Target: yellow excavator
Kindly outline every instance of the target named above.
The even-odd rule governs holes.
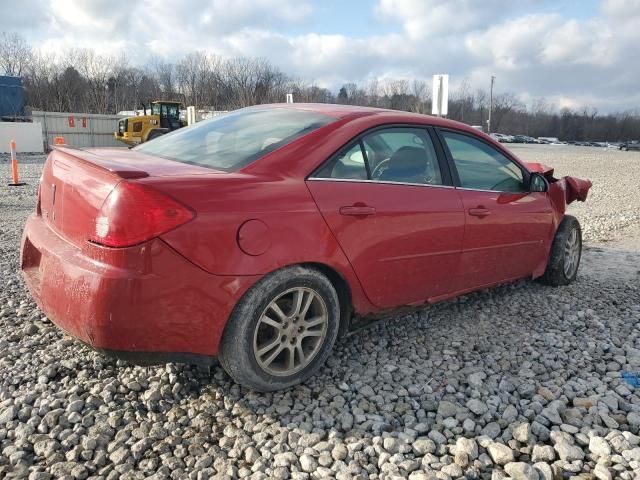
[[[130,146],[134,146],[153,139],[177,129],[181,128],[185,125],[180,119],[180,115],[181,103],[172,101],[155,101],[150,103],[150,115],[147,115],[147,107],[143,104],[144,115],[140,116],[127,117],[118,121],[118,128],[114,135],[115,139],[125,143]]]

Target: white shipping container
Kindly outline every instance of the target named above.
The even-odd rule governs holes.
[[[39,124],[20,122],[0,122],[0,153],[9,153],[10,149],[10,140],[16,140],[16,151],[19,153],[43,153],[42,132]]]

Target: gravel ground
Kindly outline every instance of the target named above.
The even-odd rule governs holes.
[[[257,394],[234,385],[219,367],[208,372],[191,366],[136,367],[108,359],[63,336],[34,305],[18,273],[18,245],[24,219],[32,211],[42,158],[21,156],[21,171],[28,187],[6,188],[7,158],[0,156],[0,389],[0,478],[195,478],[370,478],[447,479],[451,478],[576,479],[640,478],[640,391],[621,378],[622,372],[640,372],[640,237],[639,154],[583,147],[513,146],[522,159],[555,165],[558,173],[589,177],[595,182],[590,200],[569,209],[581,219],[587,244],[578,281],[569,287],[551,288],[532,282],[521,282],[442,303],[417,314],[400,316],[356,333],[340,343],[326,366],[306,385],[273,394]]]

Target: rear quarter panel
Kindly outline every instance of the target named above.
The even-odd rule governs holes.
[[[178,199],[196,211],[196,217],[188,223],[163,235],[162,239],[189,260],[208,272],[219,275],[263,275],[288,265],[304,263],[319,263],[334,268],[350,285],[355,310],[359,313],[369,313],[373,308],[364,295],[348,261],[325,222],[303,181],[289,178],[260,177],[256,178],[241,174],[230,174],[213,178],[150,178],[145,181]],[[246,222],[255,219],[266,225],[266,232],[260,232],[261,236],[268,235],[268,242],[263,238],[259,239],[261,244],[267,245],[266,251],[258,255],[248,254],[240,248],[238,241],[240,227]]]

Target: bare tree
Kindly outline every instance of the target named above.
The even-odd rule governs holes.
[[[143,102],[156,99],[177,100],[200,107],[227,110],[263,103],[284,101],[286,93],[293,93],[295,101],[338,103],[382,107],[425,113],[430,110],[431,96],[429,84],[421,79],[372,79],[367,84],[346,83],[335,92],[307,80],[293,78],[265,59],[247,57],[226,59],[205,51],[189,53],[175,64],[153,57],[147,65],[140,67],[130,65],[126,58],[100,55],[92,50],[69,50],[52,55],[34,50],[17,34],[3,34],[0,38],[0,72],[23,77],[28,105],[33,108],[51,111],[114,113],[122,109],[136,109]],[[494,97],[493,127],[504,133],[523,133],[535,136],[553,136],[574,140],[626,140],[640,138],[640,110],[604,115],[591,108],[578,111],[558,108],[542,99],[537,100],[528,111],[515,94],[508,92]],[[488,94],[483,88],[473,92],[469,81],[465,78],[453,93],[450,103],[449,117],[474,125],[486,125],[488,109]]]
[[[515,109],[522,109],[523,107],[522,102],[512,93],[503,93],[499,95],[495,96],[494,95],[492,117],[492,128],[494,131],[498,131],[504,118],[507,115]]]
[[[471,121],[474,108],[474,97],[471,91],[471,86],[468,78],[465,78],[454,91],[449,102],[449,118],[464,122]]]
[[[424,114],[428,112],[430,108],[431,100],[431,90],[428,84],[425,80],[419,79],[414,79],[412,82],[412,93],[414,97],[415,103],[413,110],[414,112]]]
[[[88,88],[88,110],[92,113],[105,113],[109,111],[110,81],[114,72],[115,62],[114,58],[110,56],[103,56],[95,53],[95,51],[87,49],[82,49],[77,52],[78,71],[83,75],[87,82]]]
[[[150,62],[147,75],[155,77],[165,99],[173,99],[176,89],[176,71],[174,63],[165,62],[156,57],[153,57]]]
[[[2,69],[5,75],[19,77],[23,75],[27,68],[31,59],[32,52],[31,48],[21,36],[16,33],[7,33],[3,32],[0,38],[0,69]]]

